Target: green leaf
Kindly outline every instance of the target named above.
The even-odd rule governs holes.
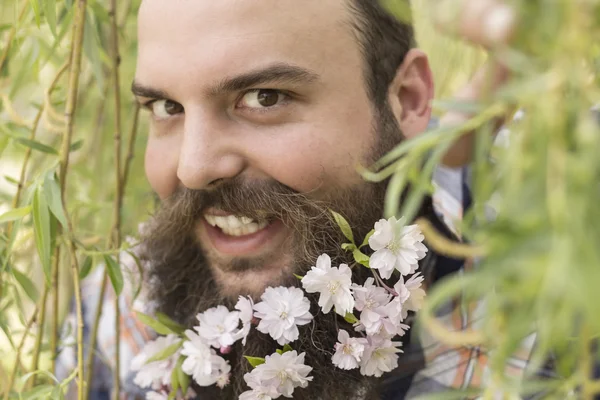
[[[370,268],[369,263],[369,257],[363,253],[358,249],[357,249],[353,251],[353,256],[356,262],[368,268]]]
[[[302,280],[304,277],[300,275],[294,274],[293,274],[297,279]]]
[[[153,362],[165,360],[177,352],[181,347],[183,343],[183,341],[179,341],[179,342],[173,344],[167,347],[159,352],[155,354],[146,361],[146,364]]]
[[[375,231],[373,228],[365,237],[365,238],[362,243],[360,247],[360,248],[364,247],[368,245],[368,242],[371,237],[375,232]]]
[[[175,332],[182,335],[186,328],[182,325],[174,321],[165,314],[158,312],[156,315],[158,321]]]
[[[151,328],[157,333],[161,335],[175,334],[177,333],[171,330],[171,329],[160,322],[149,316],[140,312],[136,312],[137,318],[143,323],[147,326]]]
[[[56,7],[56,0],[43,0],[42,2],[44,5],[44,11],[46,18],[46,20],[49,26],[51,31],[55,38],[57,37],[57,32],[56,28],[57,24]]]
[[[58,155],[58,152],[53,148],[37,141],[23,138],[18,138],[16,141],[21,144],[34,150],[36,150],[45,153],[54,155]]]
[[[342,244],[341,248],[346,251],[352,252],[356,249],[357,249],[356,245],[352,243],[345,243],[343,244]]]
[[[42,399],[47,400],[54,390],[54,386],[48,385],[42,385],[36,387],[29,391],[21,395],[21,400],[35,400]]]
[[[48,283],[50,282],[51,264],[52,240],[51,225],[50,212],[41,188],[39,186],[34,193],[32,205],[32,211],[36,246],[46,277]]]
[[[91,256],[87,256],[84,260],[84,261],[80,269],[79,274],[81,280],[85,279],[89,274],[91,271],[93,264],[93,259]]]
[[[124,281],[122,272],[120,266],[111,255],[105,255],[104,258],[106,265],[107,271],[112,285],[117,295],[120,295],[122,291],[124,285]]]
[[[28,206],[24,207],[11,210],[1,215],[0,216],[0,224],[8,222],[15,221],[21,219],[30,214],[32,208],[31,206]]]
[[[58,183],[55,179],[55,173],[49,173],[44,181],[43,188],[47,203],[50,209],[53,214],[63,227],[67,228],[67,223],[66,216],[64,212],[63,204],[61,194],[61,190]]]
[[[257,366],[265,363],[267,361],[263,358],[257,357],[244,356],[244,357],[250,364],[253,368],[257,367]]]
[[[40,27],[41,23],[41,21],[40,0],[30,0],[30,3],[34,12],[35,18],[36,23],[38,28]]]
[[[50,398],[53,400],[64,400],[65,398],[64,393],[64,389],[60,386],[56,386],[52,392]]]
[[[360,322],[359,321],[354,314],[350,313],[347,313],[344,318],[346,322],[347,322],[351,324],[356,324],[354,323]]]
[[[6,181],[17,186],[19,185],[19,181],[9,176],[5,175],[4,177]]]
[[[13,275],[19,284],[23,289],[29,298],[36,304],[39,298],[39,293],[34,283],[24,274],[19,271],[15,268],[12,268],[11,271]]]
[[[329,212],[331,212],[337,224],[340,228],[345,237],[353,244],[355,243],[354,240],[352,230],[347,220],[341,215],[332,210]]]
[[[178,377],[178,381],[180,385],[183,394],[187,393],[190,383],[190,377],[182,370],[182,366],[185,359],[184,356],[180,357],[177,363],[175,370],[177,371]]]
[[[284,344],[283,351],[284,353],[287,352],[295,350],[288,344],[286,344],[285,346]]]
[[[279,349],[276,349],[276,352],[281,355],[282,353],[283,355],[283,350]]]
[[[84,143],[84,140],[79,140],[70,145],[70,152],[74,152],[82,148]]]

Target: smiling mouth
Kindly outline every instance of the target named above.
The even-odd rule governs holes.
[[[256,220],[248,217],[229,214],[220,210],[209,210],[203,215],[200,233],[201,238],[205,236],[207,240],[217,252],[223,255],[237,257],[252,257],[263,256],[272,251],[276,251],[286,238],[285,227],[279,219],[266,219]]]

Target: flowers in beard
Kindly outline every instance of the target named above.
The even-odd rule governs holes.
[[[299,335],[298,326],[306,325],[314,318],[309,311],[310,307],[310,302],[304,295],[301,289],[293,287],[289,288],[283,287],[272,288],[268,287],[261,297],[262,301],[254,305],[254,316],[260,320],[256,330],[262,333],[268,334],[281,345],[285,345],[298,339]]]
[[[309,375],[313,368],[304,364],[305,353],[298,354],[295,350],[284,352],[277,352],[265,358],[263,363],[259,364],[249,373],[244,376],[244,380],[252,390],[248,391],[239,398],[244,399],[261,398],[277,398],[281,396],[291,398],[294,391],[298,387],[303,388],[307,387],[309,382],[314,378]]]
[[[132,359],[131,366],[131,371],[138,371],[134,378],[134,383],[144,389],[149,388],[157,390],[164,386],[169,385],[173,369],[176,365],[179,357],[179,352],[178,347],[181,346],[181,339],[172,333],[168,335],[159,337],[155,340],[148,342],[144,347],[141,352]],[[172,354],[168,354],[169,349],[177,347]],[[167,351],[167,357],[160,356]]]
[[[404,221],[393,218],[377,221],[374,230],[365,237],[361,245],[355,244],[351,227],[340,214],[333,215],[349,243],[344,243],[341,248],[352,253],[355,263],[351,266],[344,264],[333,266],[330,255],[322,254],[305,276],[299,277],[303,289],[295,287],[267,287],[256,305],[250,297],[240,296],[234,310],[219,305],[197,315],[199,324],[191,330],[186,330],[164,316],[159,316],[158,321],[145,316],[145,322],[165,337],[158,343],[150,342],[155,347],[141,353],[137,362],[140,374],[138,382],[154,389],[151,396],[159,400],[165,393],[170,398],[184,398],[180,393],[188,393],[191,378],[200,386],[216,385],[223,389],[229,382],[231,367],[226,355],[237,340],[244,344],[252,328],[270,337],[283,347],[270,355],[243,355],[254,369],[243,377],[249,389],[240,395],[241,400],[266,400],[293,396],[295,389],[307,387],[313,377],[309,376],[313,369],[305,360],[305,353],[299,353],[290,346],[299,338],[299,327],[312,322],[310,303],[304,292],[319,294],[318,305],[325,315],[332,310],[354,326],[354,332],[340,329],[331,359],[333,366],[344,370],[359,369],[362,375],[378,377],[398,367],[401,343],[394,339],[403,336],[410,327],[404,323],[409,311],[419,311],[424,301],[423,276],[417,272],[419,260],[425,256],[427,249],[422,242],[423,236],[416,225],[404,226]],[[352,283],[352,268],[369,267],[374,276],[361,284]],[[156,361],[168,361],[170,372],[157,369]],[[375,252],[370,257],[361,250],[368,246]],[[149,356],[150,350],[159,352],[158,356]]]
[[[426,246],[421,242],[425,239],[417,225],[413,225],[405,226],[405,221],[402,217],[399,221],[394,216],[387,220],[382,219],[375,224],[374,232],[368,240],[369,246],[374,252],[370,259],[370,265],[372,269],[377,269],[383,279],[389,279],[395,269],[403,275],[408,275],[414,273],[418,267],[418,261],[424,258],[427,252]]]
[[[351,291],[352,279],[352,273],[350,269],[345,263],[336,268],[331,266],[331,259],[326,253],[318,257],[316,263],[301,281],[304,289],[308,293],[320,293],[318,304],[326,315],[334,307],[337,314],[344,316],[348,313],[353,311],[355,301]]]

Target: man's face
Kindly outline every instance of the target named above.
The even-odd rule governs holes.
[[[146,153],[146,173],[153,188],[164,201],[183,188],[206,192],[218,192],[223,184],[234,180],[250,187],[255,183],[275,182],[314,200],[334,203],[350,191],[359,191],[366,186],[356,171],[356,165],[370,163],[379,145],[374,124],[374,111],[365,86],[363,56],[351,23],[352,18],[345,0],[302,0],[218,1],[144,0],[139,17],[139,57],[134,89],[140,101],[152,110],[151,130]],[[272,284],[291,274],[290,267],[294,260],[293,227],[272,216],[260,217],[261,210],[254,210],[252,223],[219,204],[204,208],[194,226],[194,235],[220,287],[233,296],[239,292],[260,293],[266,284]],[[353,208],[374,206],[369,204],[354,204]]]

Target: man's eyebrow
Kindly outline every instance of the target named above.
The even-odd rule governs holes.
[[[168,99],[169,95],[165,91],[146,86],[145,86],[135,81],[132,84],[131,89],[132,93],[136,96],[141,97],[157,99]]]
[[[213,96],[225,93],[241,91],[254,87],[266,84],[306,84],[313,83],[319,79],[319,75],[313,71],[297,66],[285,63],[277,63],[263,68],[252,71],[233,77],[225,79],[212,87],[208,92]]]

